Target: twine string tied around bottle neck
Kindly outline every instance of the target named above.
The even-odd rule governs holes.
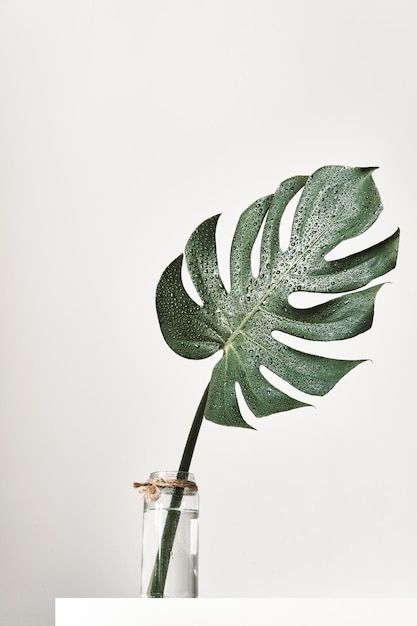
[[[140,494],[147,502],[156,501],[160,498],[161,488],[175,488],[190,489],[193,491],[198,491],[197,484],[193,481],[182,479],[167,479],[160,478],[156,479],[150,479],[145,482],[134,482],[133,487],[138,489]]]

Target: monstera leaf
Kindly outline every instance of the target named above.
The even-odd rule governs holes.
[[[364,250],[336,260],[326,260],[326,255],[342,241],[360,235],[374,223],[382,209],[380,197],[371,175],[374,168],[355,168],[329,166],[320,169],[309,177],[298,176],[284,181],[274,194],[259,199],[242,214],[235,231],[230,254],[230,291],[226,290],[219,273],[216,251],[215,234],[218,215],[208,219],[195,230],[186,244],[185,255],[188,270],[203,304],[198,304],[187,293],[181,280],[182,254],[165,269],[157,288],[157,311],[163,336],[173,350],[186,358],[202,359],[222,350],[223,356],[213,369],[205,411],[206,418],[219,424],[248,427],[240,412],[236,395],[236,382],[240,387],[247,404],[255,416],[260,417],[306,405],[270,384],[260,371],[261,364],[300,391],[314,395],[325,395],[346,374],[363,361],[334,359],[301,352],[273,338],[272,331],[279,331],[309,340],[330,341],[346,339],[368,330],[372,323],[375,297],[380,285],[360,290],[372,280],[393,269],[397,257],[399,230],[383,241]],[[288,202],[304,187],[295,212],[289,246],[284,250],[280,247],[279,234],[281,218]],[[289,295],[297,291],[344,295],[331,298],[327,302],[305,309],[296,308],[289,303]],[[259,274],[254,276],[251,266],[251,252],[263,223]]]

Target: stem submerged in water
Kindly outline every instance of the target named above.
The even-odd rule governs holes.
[[[163,598],[165,585],[168,571],[171,554],[181,513],[179,509],[183,498],[183,489],[176,487],[173,494],[167,516],[153,570],[147,593],[148,597],[157,598]],[[207,385],[198,407],[189,433],[180,464],[178,478],[182,477],[180,472],[188,472],[190,467],[191,462],[197,439],[202,423],[209,390],[209,385]]]

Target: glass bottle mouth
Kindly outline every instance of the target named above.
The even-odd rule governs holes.
[[[167,480],[176,480],[174,479],[182,480],[195,481],[195,477],[193,473],[182,471],[155,471],[150,474],[150,480],[164,479]]]
[[[155,484],[159,492],[166,494],[173,494],[176,489],[183,489],[183,496],[190,496],[195,494],[198,492],[198,488],[195,482],[194,474],[186,471],[157,471],[150,474],[149,482]]]

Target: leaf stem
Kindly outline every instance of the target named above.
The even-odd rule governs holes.
[[[190,467],[191,461],[203,419],[209,390],[209,384],[208,384],[201,399],[194,418],[187,440],[179,467],[179,471],[183,471],[188,472]]]
[[[148,597],[155,598],[163,598],[166,580],[172,551],[176,533],[181,514],[180,507],[183,496],[183,489],[176,487],[174,491],[168,511],[157,555],[147,593]],[[188,472],[191,462],[197,439],[203,419],[209,390],[209,385],[207,385],[199,404],[188,436],[178,471],[178,479],[181,472]]]

